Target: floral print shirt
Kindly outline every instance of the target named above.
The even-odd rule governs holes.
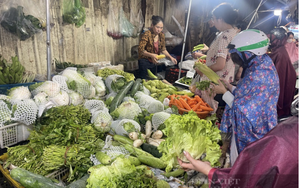
[[[233,92],[234,100],[231,109],[227,104],[222,119],[220,129],[223,132],[232,132],[232,128],[233,126],[238,150],[239,154],[246,146],[246,145],[261,138],[273,128],[277,125],[277,103],[279,95],[279,78],[274,64],[269,56],[265,54],[261,56],[257,56],[249,63],[249,67],[246,69],[244,78],[242,78]],[[248,58],[253,55],[249,52],[245,52],[246,57]]]
[[[143,55],[142,55],[145,50],[150,53],[155,53],[154,45],[154,41],[155,35],[152,30],[153,29],[150,29],[144,33],[141,38],[140,41],[138,49],[138,53],[139,55],[138,59],[148,59],[148,57]],[[165,36],[163,32],[159,33],[159,41],[158,39],[159,45],[158,43],[159,50],[157,54],[159,54],[163,51],[166,50],[165,43]]]
[[[233,62],[230,57],[230,54],[227,48],[228,45],[234,37],[238,32],[238,30],[234,28],[223,31],[221,32],[220,32],[212,43],[207,53],[206,62],[206,66],[210,66],[216,63],[218,57],[222,57],[226,59],[225,66],[221,71],[217,71],[216,74],[221,78],[223,78],[231,83],[232,81],[233,83],[234,79],[235,66]],[[210,113],[215,113],[218,107],[218,102],[214,100],[215,94],[210,92],[210,90],[203,91],[199,91],[195,90],[199,93],[201,97],[209,106],[213,108],[213,111]],[[201,78],[201,81],[209,80],[204,74]]]

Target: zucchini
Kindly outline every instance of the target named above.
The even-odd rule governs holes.
[[[134,97],[135,93],[139,90],[142,80],[139,78],[137,79],[136,79],[135,83],[134,83],[130,92],[130,96],[133,97]]]
[[[115,141],[118,141],[122,143],[123,144],[128,144],[133,145],[133,140],[132,140],[129,138],[124,136],[118,135],[114,135],[113,138]]]
[[[101,161],[101,164],[108,165],[112,162],[111,156],[110,158],[106,153],[99,151],[98,151],[95,156],[100,163]]]
[[[162,161],[161,159],[153,157],[154,156],[150,157],[152,156],[139,155],[138,158],[142,163],[155,168],[162,169],[166,168],[167,164]]]
[[[156,184],[157,188],[170,188],[170,187],[169,183],[163,180],[158,180]]]
[[[141,147],[141,149],[153,155],[154,157],[159,158],[163,155],[158,151],[157,147],[150,144],[144,143],[143,143]]]
[[[110,106],[110,112],[112,112],[117,108],[124,98],[128,92],[131,88],[133,84],[133,81],[131,81],[127,83],[117,94],[113,99]]]
[[[127,151],[128,151],[133,155],[137,157],[141,155],[144,156],[154,157],[151,155],[152,154],[146,152],[141,149],[133,147],[133,145],[127,144],[124,145],[124,146]]]
[[[177,169],[177,170],[170,172],[166,173],[162,173],[162,175],[166,176],[168,178],[172,176],[173,177],[177,177],[181,175],[186,171],[182,169]]]
[[[138,158],[132,156],[128,156],[129,161],[130,159],[131,164],[136,165],[134,166],[138,166],[142,164],[141,163],[138,159]]]

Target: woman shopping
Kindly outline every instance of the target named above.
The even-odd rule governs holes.
[[[277,125],[277,109],[276,107],[279,95],[279,78],[275,67],[270,57],[266,54],[269,44],[269,40],[266,35],[266,34],[258,30],[250,29],[239,33],[231,42],[228,47],[233,61],[237,64],[243,67],[242,78],[235,88],[224,79],[219,80],[219,85],[213,85],[214,93],[223,94],[223,99],[227,104],[221,122],[220,130],[225,133],[232,133],[230,151],[231,164],[233,165],[238,155],[248,144],[261,138],[275,126]]]
[[[227,47],[232,39],[238,32],[237,28],[234,26],[236,19],[238,15],[237,11],[233,9],[231,5],[224,3],[222,3],[215,8],[212,12],[212,20],[215,26],[220,32],[210,46],[207,54],[206,61],[206,65],[215,72],[222,78],[230,83],[234,81],[234,77],[235,67],[230,57]],[[214,100],[215,95],[210,92],[210,88],[209,90],[203,91],[196,90],[196,93],[199,93],[204,100],[205,101],[216,111],[218,107],[218,102]],[[196,69],[197,73],[201,76],[201,81],[210,80],[198,70]]]
[[[162,34],[163,26],[163,20],[164,19],[159,16],[152,16],[152,21],[151,28],[143,34],[140,41],[138,50],[139,56],[139,61],[138,59],[139,67],[139,72],[140,78],[145,79],[147,78],[147,69],[150,69],[154,74],[155,70],[155,66],[158,62],[157,55],[161,54],[162,53],[163,54],[175,64],[177,64],[177,60],[170,55],[166,49],[165,44],[165,36],[163,32]]]

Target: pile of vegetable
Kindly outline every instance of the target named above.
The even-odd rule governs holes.
[[[158,80],[150,80],[148,81],[144,81],[143,84],[151,93],[151,97],[152,97],[162,102],[168,95],[175,94],[177,90],[177,88],[171,85],[163,83],[162,81]]]
[[[179,82],[187,85],[191,85],[192,79],[193,78],[184,77],[180,79]]]
[[[174,105],[178,107],[179,108],[191,111],[191,110],[195,112],[213,111],[213,109],[197,95],[193,98],[186,95],[176,95],[174,94],[169,96],[170,100],[169,105]]]
[[[74,64],[70,62],[64,62],[60,61],[55,58],[55,65],[56,69],[64,69],[68,67],[84,68],[88,67],[86,66],[88,65]]]
[[[185,151],[189,152],[194,159],[201,159],[205,161],[209,161],[212,166],[219,166],[219,159],[221,155],[221,151],[218,142],[221,138],[219,129],[213,125],[211,121],[208,121],[203,119],[199,119],[195,112],[192,111],[187,114],[182,115],[178,115],[172,114],[164,123],[166,128],[161,131],[167,136],[164,142],[161,143],[158,147],[158,149],[162,154],[161,160],[167,164],[166,171],[167,172],[171,171],[172,168],[177,168],[178,166],[177,157],[187,162],[187,160],[182,152]]]
[[[7,11],[3,13],[3,17],[1,19],[1,26],[8,31],[13,34],[19,37],[21,41],[25,41],[27,39],[31,37],[36,33],[40,31],[45,25],[37,18],[31,15],[25,15],[23,11],[23,7],[21,6],[17,6],[17,8],[13,7],[10,7]]]
[[[205,64],[203,63],[199,60],[196,63],[195,61],[194,68],[196,68],[200,71],[212,81],[213,83],[218,84],[219,76]]]
[[[110,75],[116,74],[119,75],[123,76],[126,80],[127,82],[131,81],[135,79],[134,75],[132,73],[128,73],[121,70],[109,69],[110,68],[106,68],[98,70],[97,75],[103,78],[104,79],[105,79]]]
[[[18,57],[16,56],[11,57],[11,62],[13,63],[10,63],[0,55],[0,85],[8,84],[27,83],[34,81],[35,75],[34,73],[29,71],[25,71],[25,70],[24,66],[20,63]]]
[[[85,9],[84,8],[81,4],[81,1],[79,0],[63,0],[64,4],[63,9],[64,7],[63,16],[63,21],[66,23],[72,24],[74,23],[77,28],[78,26],[78,28],[84,24],[86,17]]]

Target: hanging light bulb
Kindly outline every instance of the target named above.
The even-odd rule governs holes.
[[[282,14],[282,10],[280,9],[275,9],[274,12],[275,17],[276,16],[280,16]]]

